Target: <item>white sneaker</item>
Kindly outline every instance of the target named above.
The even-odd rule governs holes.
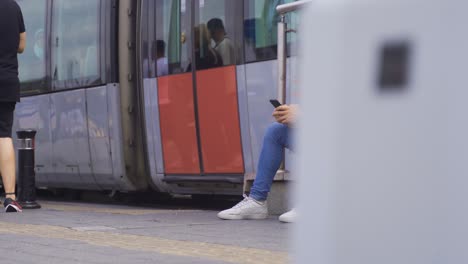
[[[279,221],[287,223],[291,223],[296,221],[297,219],[297,211],[294,209],[291,210],[279,216]]]
[[[264,219],[268,217],[268,210],[266,201],[262,202],[257,201],[245,195],[243,200],[231,208],[223,211],[219,212],[217,216],[222,219],[229,220],[254,219]]]

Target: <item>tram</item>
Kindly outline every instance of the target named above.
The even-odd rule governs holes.
[[[23,12],[28,38],[26,52],[20,56],[21,103],[17,104],[14,129],[36,129],[36,185],[40,188],[60,188],[128,192],[151,190],[164,193],[238,195],[242,193],[246,180],[254,176],[264,131],[272,120],[269,99],[277,97],[277,5],[292,1],[272,0],[25,0],[17,0]],[[294,66],[287,76],[287,104],[294,96]],[[291,33],[287,41],[290,53],[297,37]],[[287,17],[290,26],[297,24],[298,17],[293,14]],[[290,54],[287,63],[293,65],[294,54]]]

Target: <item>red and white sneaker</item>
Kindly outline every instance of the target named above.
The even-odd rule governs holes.
[[[22,208],[20,204],[16,201],[10,198],[6,198],[4,201],[5,212],[22,212]]]

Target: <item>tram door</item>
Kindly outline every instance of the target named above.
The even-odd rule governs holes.
[[[242,1],[214,0],[195,1],[183,0],[156,0],[156,39],[153,44],[156,56],[156,65],[159,113],[165,175],[222,175],[243,174],[244,168],[241,143],[236,78],[236,60],[238,51],[235,42],[235,19],[242,16],[234,13],[236,3]]]

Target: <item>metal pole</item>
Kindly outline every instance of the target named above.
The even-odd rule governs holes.
[[[282,14],[283,14],[295,11],[302,8],[306,5],[312,3],[312,1],[310,0],[304,0],[300,1],[297,1],[290,3],[279,5],[276,8],[277,13]]]
[[[278,41],[277,45],[278,65],[278,100],[283,104],[287,103],[286,102],[286,58],[286,34],[287,24],[285,21],[285,16],[286,15],[282,14],[278,23]]]
[[[280,15],[280,20],[278,23],[278,41],[277,45],[278,65],[278,101],[284,104],[286,103],[286,61],[287,57],[286,50],[286,44],[287,24],[285,21],[285,17],[286,13],[292,12],[302,8],[308,4],[309,4],[313,1],[307,0],[297,1],[291,3],[276,6],[276,10]]]
[[[278,101],[282,103],[282,104],[286,104],[286,61],[287,57],[286,52],[286,33],[287,25],[284,14],[281,14],[280,20],[278,23],[278,41],[277,45],[278,67],[278,89],[277,93],[278,93],[277,97]],[[283,153],[283,161],[280,166],[279,171],[284,172],[285,165],[284,162],[285,158]]]
[[[22,205],[23,209],[37,209],[42,207],[36,202],[35,172],[34,168],[35,166],[34,149],[35,137],[36,131],[32,130],[24,130],[22,131],[16,131],[17,135],[19,144],[18,151],[18,202]]]

